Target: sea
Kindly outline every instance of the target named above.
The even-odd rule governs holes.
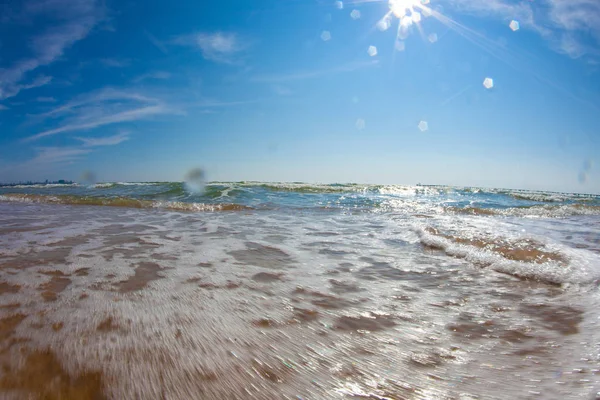
[[[118,183],[0,186],[0,399],[591,399],[600,399],[600,196],[520,190],[426,186],[241,182],[212,182],[199,189],[180,182]]]

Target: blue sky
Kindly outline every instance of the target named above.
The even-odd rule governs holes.
[[[600,3],[596,0],[460,0],[339,2],[326,0],[196,1],[27,0],[2,2],[0,11],[0,181],[77,179],[90,170],[102,181],[182,180],[187,170],[201,166],[210,180],[246,180],[470,185],[600,193]]]

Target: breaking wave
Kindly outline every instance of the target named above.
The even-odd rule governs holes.
[[[577,283],[588,283],[599,279],[598,270],[592,266],[598,262],[597,257],[589,252],[582,253],[572,249],[552,247],[530,238],[522,238],[518,239],[486,235],[472,236],[453,233],[443,233],[433,227],[415,229],[422,245],[429,248],[440,250],[451,256],[464,259],[476,265],[491,268],[495,271],[512,275],[522,279],[529,279],[552,284]]]
[[[98,206],[119,207],[146,209],[159,209],[176,211],[199,212],[232,211],[236,211],[251,210],[251,207],[237,204],[223,203],[217,204],[213,204],[171,201],[149,200],[142,200],[124,197],[117,197],[109,198],[80,196],[62,195],[45,195],[23,194],[6,194],[0,196],[0,201],[53,204]]]
[[[584,204],[568,204],[564,205],[540,205],[505,208],[493,208],[467,207],[462,208],[458,207],[446,207],[445,210],[451,213],[475,215],[491,215],[525,217],[558,218],[581,215],[600,215],[600,206]]]

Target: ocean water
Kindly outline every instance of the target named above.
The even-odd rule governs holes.
[[[600,196],[493,189],[383,185],[226,182],[208,184],[203,194],[190,192],[183,183],[107,183],[91,186],[69,185],[0,187],[0,398],[221,399],[600,399]]]

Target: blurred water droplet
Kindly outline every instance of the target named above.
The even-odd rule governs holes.
[[[509,25],[509,26],[512,31],[516,31],[520,29],[520,23],[518,21],[514,20],[512,20]]]
[[[432,10],[429,8],[422,8],[421,11],[422,16],[426,17],[427,18],[431,16],[432,14]]]
[[[331,35],[329,31],[323,31],[320,36],[323,41],[329,41],[331,39]]]
[[[383,18],[383,19],[379,21],[376,25],[377,29],[378,29],[381,31],[385,31],[390,28],[391,24],[391,21],[387,18]]]
[[[361,16],[361,12],[355,9],[350,13],[351,18],[355,20],[359,19]]]
[[[422,120],[422,121],[419,122],[418,127],[421,131],[422,132],[424,132],[428,130],[428,122]]]
[[[395,49],[398,51],[404,51],[405,49],[405,42],[401,40],[396,40],[395,45]]]
[[[590,159],[586,159],[583,164],[583,168],[585,172],[589,172],[593,167],[593,160]]]
[[[185,186],[187,190],[191,192],[196,194],[200,194],[204,192],[205,184],[206,184],[204,171],[200,168],[194,168],[189,171],[185,176]]]
[[[91,186],[95,185],[97,182],[97,178],[96,174],[92,171],[84,171],[81,176],[80,178],[82,183],[86,185]]]
[[[355,124],[355,125],[358,130],[362,130],[365,129],[366,125],[366,123],[364,119],[358,118]]]
[[[411,16],[412,21],[413,23],[417,23],[421,22],[421,14],[418,12],[413,12]]]
[[[587,180],[587,174],[584,172],[580,172],[578,176],[578,179],[579,183],[584,184]]]
[[[487,89],[491,89],[494,87],[494,83],[492,78],[486,77],[483,82],[483,86]]]
[[[438,41],[438,37],[436,33],[432,33],[428,35],[428,40],[432,43],[436,43]]]
[[[369,55],[369,56],[373,57],[377,55],[377,48],[375,46],[371,45],[368,49],[367,51]]]
[[[355,104],[358,104],[359,103],[359,99],[358,96],[353,96],[352,98],[352,102]]]
[[[342,1],[336,1],[335,4],[336,8],[341,10],[342,9],[344,8],[344,5]]]

